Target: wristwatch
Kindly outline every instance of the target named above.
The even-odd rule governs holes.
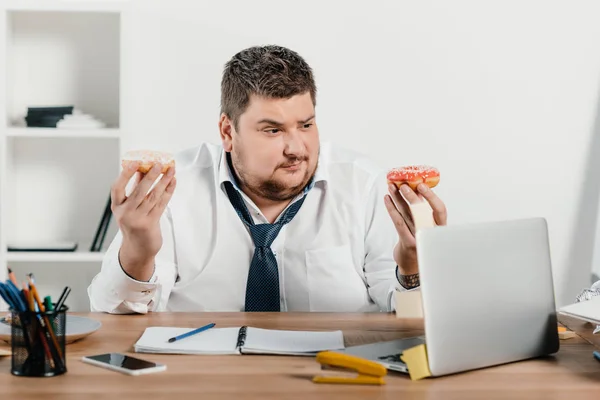
[[[420,286],[420,275],[419,273],[407,275],[400,274],[398,265],[397,267],[396,265],[396,275],[399,282],[405,289],[412,289],[417,287]]]

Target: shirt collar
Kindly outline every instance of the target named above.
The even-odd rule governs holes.
[[[219,165],[219,184],[223,189],[223,183],[227,182],[231,182],[235,189],[239,191],[241,190],[239,188],[231,170],[229,167],[227,160],[227,153],[223,150],[221,154]]]
[[[219,163],[219,185],[224,191],[223,182],[231,182],[236,190],[241,191],[236,181],[227,161],[227,153],[223,149]],[[318,164],[312,181],[308,184],[304,190],[304,194],[308,193],[318,182],[328,182],[327,165],[326,166],[327,161],[322,151],[319,154]]]

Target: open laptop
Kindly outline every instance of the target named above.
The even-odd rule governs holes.
[[[528,219],[449,226],[421,229],[416,236],[417,250],[420,273],[425,336],[346,348],[344,352],[379,362],[390,370],[408,372],[407,367],[400,359],[403,350],[426,342],[429,369],[434,377],[552,354],[558,351],[559,343],[547,224],[543,218]]]

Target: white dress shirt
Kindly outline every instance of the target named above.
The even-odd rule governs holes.
[[[393,252],[398,236],[384,204],[384,196],[387,191],[386,172],[359,154],[322,143],[316,172],[312,185],[294,200],[307,196],[296,216],[282,228],[271,248],[276,257],[279,271],[281,311],[327,311],[346,312],[393,311],[393,290],[405,290],[398,282]],[[246,283],[254,248],[248,229],[231,205],[223,184],[228,180],[235,185],[222,146],[204,144],[176,155],[177,187],[160,221],[163,244],[155,259],[155,272],[148,282],[134,280],[123,271],[118,258],[122,237],[119,231],[107,250],[100,271],[88,288],[92,311],[115,313],[145,313],[149,311],[244,311]],[[240,191],[255,223],[269,223],[254,203]]]

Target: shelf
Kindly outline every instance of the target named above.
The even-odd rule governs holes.
[[[49,128],[38,128],[16,127],[7,128],[7,137],[33,137],[56,138],[96,138],[120,138],[120,129],[71,129]]]
[[[105,253],[103,252],[76,251],[74,252],[6,252],[6,258],[9,263],[14,262],[101,262]]]
[[[6,71],[7,75],[6,112],[7,128],[26,127],[24,122],[30,107],[72,106],[75,110],[103,122],[105,126],[118,129],[120,125],[121,39],[121,15],[117,13],[76,11],[70,12],[43,11],[36,8],[35,11],[11,11],[6,14]],[[34,2],[40,5],[63,4],[54,0]],[[86,0],[80,1],[82,8],[93,4]],[[74,136],[65,129],[64,136]],[[27,1],[17,4],[33,4]]]
[[[0,7],[10,11],[58,11],[67,12],[71,11],[82,12],[121,12],[128,0],[106,0],[102,1],[82,0],[72,1],[52,0],[4,0],[4,5]]]
[[[111,185],[120,173],[119,140],[108,140],[103,138],[83,139],[78,138],[66,139],[57,139],[45,137],[10,137],[7,143],[6,178],[6,189],[3,195],[3,204],[6,210],[2,217],[4,225],[11,228],[7,233],[3,243],[45,243],[61,241],[76,241],[82,253],[32,253],[6,252],[8,260],[21,259],[25,261],[38,260],[97,261],[102,257],[97,254],[85,254],[96,233],[109,199]],[[105,239],[110,240],[116,232],[116,223],[113,218]]]

